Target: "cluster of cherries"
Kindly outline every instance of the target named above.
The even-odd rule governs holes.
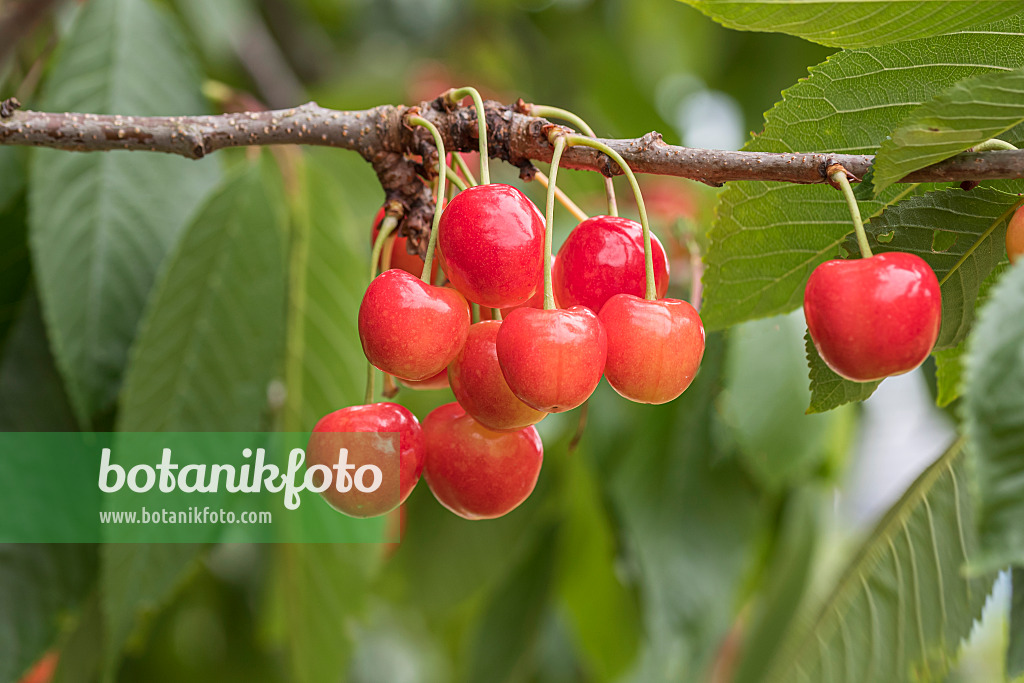
[[[317,433],[367,431],[400,433],[398,462],[377,463],[386,477],[398,477],[400,484],[397,499],[324,490],[326,502],[345,514],[362,517],[385,514],[405,500],[422,474],[438,502],[468,520],[500,517],[519,506],[534,489],[543,459],[543,445],[534,425],[550,414],[578,408],[592,395],[603,375],[619,394],[638,403],[659,404],[675,399],[690,385],[704,353],[704,329],[697,311],[686,301],[664,298],[668,285],[668,261],[661,243],[648,232],[647,254],[642,224],[615,216],[599,216],[580,221],[555,256],[551,258],[551,232],[540,210],[514,186],[499,183],[470,186],[454,196],[435,220],[436,248],[446,285],[435,285],[437,271],[407,253],[404,237],[394,241],[390,268],[374,278],[364,294],[357,319],[363,351],[372,366],[417,389],[450,386],[456,400],[431,411],[420,425],[413,413],[398,404],[385,402],[349,407],[330,413],[316,424],[307,454],[307,466],[333,463],[338,454],[316,446]],[[481,311],[480,321],[472,323],[473,304]]]

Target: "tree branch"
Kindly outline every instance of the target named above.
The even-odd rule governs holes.
[[[440,98],[415,107],[386,105],[363,111],[336,111],[310,103],[291,109],[206,116],[152,117],[17,111],[0,120],[0,144],[38,146],[73,151],[133,150],[169,153],[197,159],[223,148],[288,144],[322,145],[356,151],[374,166],[389,201],[398,199],[405,212],[401,233],[416,239],[428,230],[434,203],[425,180],[433,176],[437,153],[425,131],[404,125],[405,116],[415,111],[438,126],[448,150],[471,151],[478,149],[476,112],[470,107],[451,107]],[[770,181],[809,184],[827,182],[825,167],[839,163],[857,177],[863,177],[873,163],[872,155],[737,152],[688,148],[666,144],[654,131],[636,139],[602,140],[622,155],[635,172],[683,177],[713,185],[736,180]],[[545,133],[548,120],[525,115],[522,101],[512,106],[490,101],[486,103],[490,156],[505,160],[530,175],[533,161],[550,162],[552,150]],[[952,182],[1024,177],[1024,150],[964,154],[907,175],[901,182]],[[567,148],[561,162],[564,168],[592,170],[608,176],[622,173],[605,155],[588,147]],[[419,155],[422,163],[409,158]]]

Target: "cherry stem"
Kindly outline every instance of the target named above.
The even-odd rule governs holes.
[[[577,205],[568,197],[562,189],[555,187],[556,196],[560,203],[576,218],[580,221],[588,220],[589,216]],[[546,175],[540,171],[536,171],[534,177],[544,188],[548,188],[549,181]]]
[[[1019,149],[1012,144],[997,138],[992,138],[970,148],[968,151],[975,152],[979,152],[1003,150],[1015,150]]]
[[[552,286],[551,261],[552,255],[554,207],[555,201],[556,180],[558,169],[558,165],[566,144],[565,136],[560,134],[556,136],[553,142],[554,150],[552,155],[549,182],[547,189],[545,219],[546,223],[545,232],[544,279],[544,310],[555,310],[555,304]]]
[[[528,113],[539,117],[560,119],[569,123],[574,126],[582,133],[592,138],[596,137],[592,128],[581,118],[571,111],[556,107],[546,105],[528,104]],[[617,202],[612,178],[604,176],[608,206],[608,214],[614,217],[618,216]]]
[[[596,139],[580,135],[568,135],[564,137],[569,146],[588,146],[604,153],[619,165],[630,184],[633,191],[639,212],[643,235],[645,267],[645,299],[654,301],[657,297],[654,277],[653,256],[649,222],[642,194],[637,179],[631,169],[619,153]]]
[[[448,179],[452,185],[456,187],[460,190],[466,190],[468,186],[462,179],[458,177],[456,170],[451,167],[452,166],[447,166],[448,175]]]
[[[855,229],[858,245],[863,258],[869,258],[873,256],[862,221],[860,211],[845,169],[841,168],[831,173],[829,177],[835,186],[843,192]]]
[[[372,249],[370,263],[370,279],[371,283],[377,276],[377,266],[380,261],[385,243],[391,244],[390,238],[398,223],[398,218],[386,214],[380,226],[378,234]],[[368,360],[365,396],[365,404],[373,403],[375,391],[375,368]]]
[[[452,156],[458,168],[462,173],[466,180],[466,183],[470,186],[476,186],[478,183],[475,177],[470,170],[462,155],[458,152],[453,152]]]
[[[499,322],[503,320],[502,312],[500,308],[492,308],[492,315],[491,319]]]
[[[390,215],[385,215],[379,229],[377,237],[372,248],[370,264],[370,282],[377,276],[378,265],[381,261],[384,244],[397,226],[399,220],[395,217]]]
[[[426,252],[424,259],[424,267],[421,279],[426,284],[431,284],[430,277],[433,261],[433,255],[436,243],[438,230],[437,229],[444,204],[447,170],[447,165],[444,161],[445,153],[443,140],[436,126],[428,120],[419,116],[411,116],[406,120],[409,124],[422,126],[428,130],[433,136],[438,156],[438,186],[436,194],[437,200]]]
[[[487,136],[486,116],[482,99],[478,91],[472,87],[463,87],[448,91],[446,99],[453,104],[458,104],[466,96],[471,97],[477,114],[479,134],[480,160],[480,176],[481,184],[490,184]]]

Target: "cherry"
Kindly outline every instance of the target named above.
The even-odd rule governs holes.
[[[449,381],[448,368],[445,368],[436,374],[423,380],[400,380],[403,385],[411,389],[420,390],[431,390],[444,389],[449,387]]]
[[[365,292],[358,314],[358,329],[364,352],[371,364],[403,380],[423,380],[439,374],[455,357],[465,341],[470,323],[469,310],[464,297],[454,289],[429,285],[404,270],[391,269],[376,277]]]
[[[889,252],[859,259],[826,261],[813,271],[805,288],[804,311],[811,338],[825,363],[838,374],[852,381],[865,382],[908,372],[922,363],[934,347],[941,325],[941,297],[939,284],[934,273],[925,261],[916,255],[898,252]]]
[[[437,500],[455,514],[467,519],[491,519],[505,515],[521,504],[534,489],[543,460],[543,446],[535,427],[530,426],[514,432],[501,432],[488,429],[469,416],[458,403],[448,403],[437,408],[426,417],[423,426],[426,454],[424,477]]]
[[[563,412],[579,406],[588,399],[598,384],[604,370],[607,353],[607,335],[601,322],[591,309],[579,306],[566,309],[551,309],[518,308],[510,312],[500,327],[496,340],[497,357],[504,377],[513,393],[530,407],[547,413]]]
[[[519,305],[501,309],[502,316],[507,317],[508,313],[516,308],[525,307],[540,309],[544,308],[544,279],[542,270],[537,286],[537,290],[531,298]],[[556,256],[552,255],[550,263],[553,270],[556,260]],[[559,308],[557,297],[555,297],[555,308]]]
[[[408,252],[407,248],[408,238],[397,235],[393,243],[390,262],[391,267],[407,271],[417,277],[421,276],[424,264],[419,256]],[[379,227],[386,213],[382,206],[375,216],[371,233],[371,245],[375,242],[379,233]],[[436,259],[432,269],[431,282],[435,281],[437,274],[437,263]]]
[[[306,466],[323,465],[330,468],[338,463],[340,447],[349,447],[347,463],[357,468],[367,464],[377,465],[382,473],[382,485],[375,491],[366,494],[355,488],[341,493],[333,484],[320,493],[331,507],[347,515],[355,517],[371,517],[384,514],[398,507],[409,495],[419,480],[425,461],[425,450],[423,432],[417,419],[407,408],[394,403],[385,402],[347,407],[325,415],[315,425],[306,450]],[[374,449],[352,449],[351,441],[342,435],[349,432],[399,433],[399,451],[397,459],[392,452],[384,454]],[[314,484],[322,485],[322,478],[314,475]],[[394,483],[398,479],[397,493]]]
[[[502,184],[492,184],[472,187],[456,195],[443,210],[438,227],[438,249],[442,256],[443,266],[452,284],[471,301],[493,308],[511,307],[522,303],[534,295],[544,264],[544,219],[533,203],[514,187]]]
[[[640,403],[661,404],[675,399],[690,385],[700,365],[705,347],[705,332],[698,312],[687,302],[674,299],[647,300],[630,294],[616,294],[606,302],[599,314],[608,336],[608,353],[604,374],[613,388],[623,397]]]
[[[502,325],[501,321],[482,321],[471,326],[463,349],[449,367],[449,378],[452,390],[462,408],[485,427],[495,430],[517,430],[541,421],[547,414],[534,409],[524,403],[513,394],[503,375],[497,359],[496,339]]]
[[[564,307],[582,305],[599,312],[605,302],[615,294],[624,293],[642,297],[645,293],[645,270],[642,225],[626,218],[606,216],[595,216],[579,223],[559,249],[552,273],[553,290],[559,304]],[[668,286],[668,261],[661,243],[652,232],[651,243],[657,297],[664,297]]]
[[[1006,234],[1006,248],[1009,259],[1011,263],[1015,263],[1020,256],[1024,254],[1024,205],[1016,210],[1009,222]]]

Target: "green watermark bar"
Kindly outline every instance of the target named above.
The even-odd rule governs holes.
[[[348,496],[398,501],[399,483],[393,470],[373,463],[397,460],[399,434],[333,433],[331,465],[306,466],[305,455],[309,433],[78,433],[0,432],[0,543],[176,543],[219,542],[260,543],[389,543],[398,541],[397,511],[367,520],[345,516],[327,504],[319,491],[332,487]]]

